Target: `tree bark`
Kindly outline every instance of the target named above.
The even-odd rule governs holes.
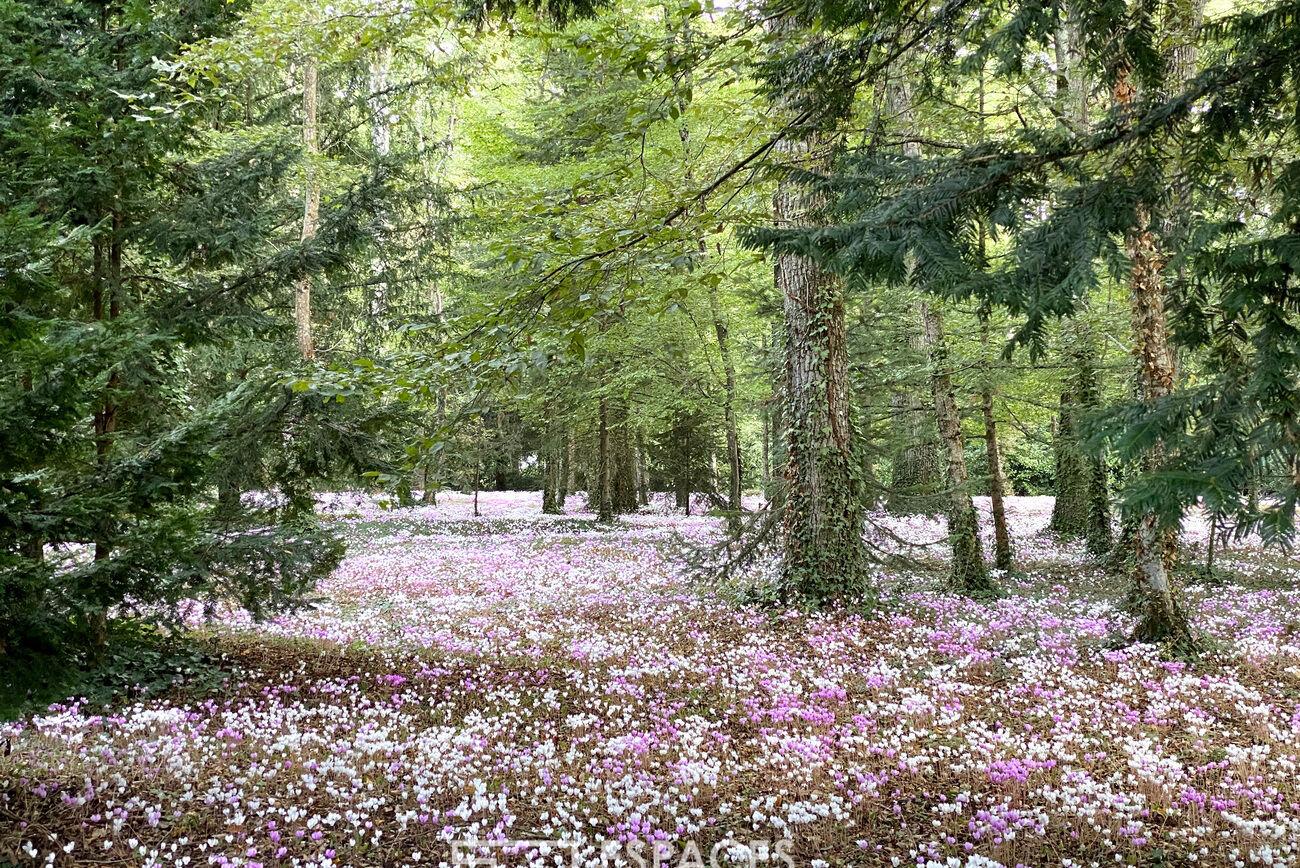
[[[561,508],[565,504],[568,494],[576,490],[575,440],[571,427],[566,427],[564,435],[564,449],[563,472],[560,499]]]
[[[930,436],[931,420],[919,395],[909,391],[895,396],[892,403],[895,417],[903,431],[904,442],[893,456],[890,488],[886,502],[886,510],[893,515],[934,515],[943,511],[944,505],[940,492],[940,463],[935,441]],[[921,343],[920,335],[913,335],[912,340],[919,347]]]
[[[306,61],[303,68],[303,137],[307,166],[305,177],[304,208],[301,237],[304,244],[316,236],[320,203],[320,189],[315,167],[315,160],[319,150],[317,125],[318,121],[318,66],[313,58]],[[297,344],[300,355],[305,359],[314,359],[315,350],[312,332],[312,313],[311,308],[312,280],[309,275],[302,275],[295,288],[294,299],[294,310]]]
[[[988,465],[990,496],[995,539],[994,562],[997,569],[1007,571],[1014,566],[1014,554],[1006,519],[1005,500],[1005,484],[1001,464],[994,405],[991,373],[993,361],[988,357],[989,335],[989,317],[987,309],[981,312],[981,343],[984,350],[986,367],[982,381],[981,406],[984,424],[984,435],[986,459]]]
[[[922,336],[931,370],[931,383],[934,406],[941,440],[946,456],[949,539],[952,552],[951,581],[955,589],[967,594],[987,594],[995,590],[985,563],[978,532],[978,522],[970,491],[959,412],[957,407],[940,315],[927,301],[921,300],[918,305],[922,328]]]
[[[613,464],[611,450],[608,399],[602,396],[599,400],[598,477],[599,482],[598,503],[598,522],[611,525],[614,521],[613,490]]]
[[[636,441],[636,454],[638,467],[639,485],[639,498],[641,505],[648,506],[650,494],[649,470],[643,433],[638,429]]]
[[[734,534],[740,531],[740,514],[742,507],[742,468],[736,412],[737,386],[735,367],[731,352],[728,326],[715,281],[705,281],[705,288],[722,366],[724,396],[723,405],[728,471],[727,499],[728,525]],[[693,174],[694,162],[690,150],[690,129],[685,120],[688,105],[685,93],[692,85],[688,66],[680,80],[674,79],[674,91],[681,119],[678,129],[685,177],[689,182]],[[698,251],[701,263],[707,255],[706,243],[701,239],[698,243]],[[691,33],[689,22],[684,25],[684,38],[689,48]],[[671,27],[667,8],[665,8],[665,24]]]
[[[543,451],[543,461],[542,474],[543,486],[542,509],[543,514],[563,514],[561,503],[559,491],[560,481],[560,469],[559,450],[551,446],[547,446]]]
[[[635,478],[635,462],[629,430],[629,419],[628,406],[625,399],[620,398],[609,401],[609,434],[611,442],[612,474],[612,507],[615,514],[625,514],[634,513],[637,509],[637,482]]]
[[[850,398],[845,308],[841,283],[810,258],[783,252],[776,258],[775,281],[782,298],[785,333],[785,455],[784,554],[781,571],[783,590],[817,601],[858,598],[867,592],[864,571],[866,551],[863,535],[863,509],[858,492]],[[777,228],[806,228],[820,223],[827,203],[823,195],[783,178],[773,201]],[[814,168],[824,167],[834,138],[823,133],[804,139],[784,138],[776,148],[785,164]]]
[[[1155,233],[1149,203],[1139,202],[1135,211],[1135,226],[1126,234],[1126,248],[1130,261],[1130,293],[1139,400],[1149,406],[1173,393],[1176,374],[1175,361],[1169,339],[1162,274],[1163,258]],[[1190,647],[1194,645],[1188,620],[1179,603],[1167,560],[1167,536],[1157,513],[1147,512],[1136,517],[1134,540],[1134,582],[1141,613],[1134,637],[1143,642],[1165,642]],[[1123,72],[1114,85],[1116,102],[1126,111],[1131,108],[1137,91]],[[1144,471],[1150,473],[1158,470],[1163,460],[1162,450],[1157,446],[1144,459]]]
[[[710,284],[707,288],[710,307],[724,375],[724,400],[723,404],[728,470],[728,521],[734,531],[739,531],[742,506],[742,469],[737,417],[735,408],[737,387],[735,368],[730,349],[729,332],[716,287]]]
[[[1086,537],[1089,552],[1100,555],[1110,549],[1112,536],[1106,461],[1104,457],[1090,454],[1084,447],[1080,426],[1084,417],[1100,408],[1099,354],[1091,328],[1083,320],[1076,318],[1067,322],[1064,332],[1071,342],[1067,352],[1073,371],[1062,397],[1055,444],[1056,470],[1056,498],[1049,528],[1064,537]]]
[[[386,100],[389,87],[389,68],[391,60],[391,47],[380,47],[369,60],[369,91],[367,103],[371,113],[371,132],[372,146],[377,157],[382,160],[387,158],[391,149],[391,125],[389,121],[389,110]],[[369,308],[371,317],[382,318],[387,315],[389,307],[389,288],[387,282],[388,263],[385,251],[389,226],[387,215],[380,215],[380,229],[375,240],[376,253],[371,262],[372,282]]]

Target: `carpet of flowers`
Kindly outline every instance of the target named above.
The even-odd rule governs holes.
[[[0,855],[48,865],[386,866],[448,863],[455,840],[562,839],[575,843],[580,863],[599,866],[605,842],[662,842],[670,853],[695,840],[706,855],[715,843],[788,840],[798,868],[834,865],[1300,865],[1300,592],[1300,565],[1239,542],[1220,562],[1243,576],[1266,572],[1268,581],[1191,588],[1187,602],[1210,650],[1196,663],[1162,661],[1155,648],[1117,644],[1129,626],[1113,583],[1075,547],[1044,535],[1050,500],[1013,499],[1011,519],[1024,573],[1000,578],[1007,596],[981,604],[943,592],[939,568],[880,572],[884,610],[810,613],[749,606],[701,589],[680,574],[677,546],[717,534],[717,520],[652,509],[601,530],[584,514],[543,518],[535,493],[483,495],[483,518],[472,518],[467,497],[443,496],[440,504],[387,512],[368,500],[340,497],[321,506],[355,541],[313,610],[257,625],[233,611],[211,626],[234,667],[224,689],[204,696],[179,691],[108,709],[73,699],[0,730],[11,750],[0,762]],[[941,521],[873,517],[902,538],[942,540]],[[555,865],[557,856],[528,850],[518,860]],[[1190,521],[1186,537],[1204,540],[1205,528]],[[912,553],[938,559],[938,546]]]

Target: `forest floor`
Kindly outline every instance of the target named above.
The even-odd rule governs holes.
[[[1186,602],[1209,650],[1196,663],[1161,661],[1154,648],[1119,645],[1130,621],[1116,606],[1124,588],[1070,545],[1044,535],[1050,499],[1013,498],[1011,522],[1023,572],[1001,578],[1006,597],[982,604],[942,592],[941,565],[879,572],[884,611],[807,613],[749,606],[701,589],[680,575],[678,547],[716,535],[717,519],[647,511],[600,530],[587,514],[543,518],[537,494],[484,494],[481,519],[470,517],[467,497],[444,494],[439,506],[386,511],[363,499],[334,498],[325,507],[353,541],[350,553],[310,611],[258,625],[236,612],[201,630],[227,655],[230,679],[214,691],[172,690],[106,709],[75,701],[2,728],[7,756],[0,760],[0,860],[65,865],[377,866],[451,863],[462,839],[565,840],[568,844],[491,850],[502,864],[678,865],[757,863],[814,868],[836,865],[1294,865],[1300,862],[1300,565],[1243,541],[1219,559],[1233,581],[1189,587]],[[876,518],[910,541],[942,540],[937,521]],[[1189,521],[1186,539],[1203,547],[1205,528]]]

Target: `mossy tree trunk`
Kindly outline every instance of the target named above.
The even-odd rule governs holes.
[[[931,384],[935,413],[946,460],[947,514],[952,555],[951,580],[954,589],[970,595],[984,595],[994,592],[994,587],[986,566],[978,533],[978,520],[972,500],[965,457],[960,416],[955,398],[951,369],[940,315],[928,301],[922,300],[918,304],[923,340],[931,370]]]

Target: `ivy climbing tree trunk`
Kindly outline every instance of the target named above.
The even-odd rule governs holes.
[[[315,58],[308,58],[303,65],[303,137],[307,166],[304,182],[304,208],[301,237],[304,242],[310,241],[316,234],[319,217],[320,191],[315,162],[319,150],[318,133],[318,103],[319,97],[318,68]],[[305,274],[297,282],[294,295],[294,314],[297,345],[300,355],[305,359],[314,359],[315,351],[312,330],[312,278]]]
[[[960,420],[940,315],[928,301],[921,300],[918,305],[922,328],[921,332],[931,370],[931,386],[936,417],[946,458],[949,539],[952,552],[951,581],[955,589],[968,594],[987,594],[995,590],[985,563],[979,536],[977,517],[971,496]]]
[[[785,478],[783,583],[786,590],[816,600],[855,598],[865,594],[863,516],[854,459],[844,299],[840,281],[809,258],[784,252],[776,258],[775,281],[782,298],[784,320],[785,376],[784,380]],[[822,194],[783,178],[774,199],[776,227],[807,227],[821,221],[827,203]],[[834,139],[825,133],[799,140],[785,139],[777,146],[784,163],[810,169],[823,167]]]

